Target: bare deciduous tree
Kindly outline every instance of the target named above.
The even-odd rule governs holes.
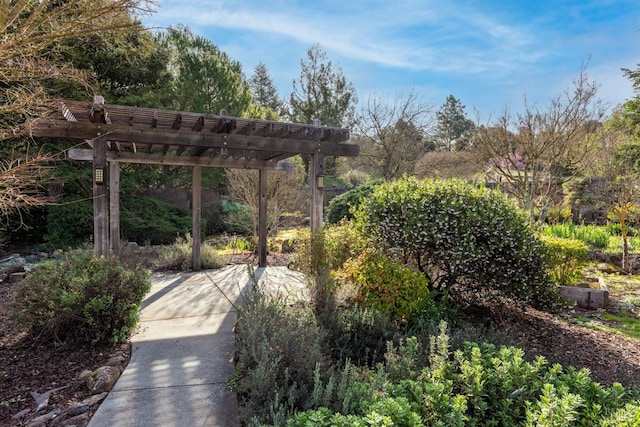
[[[6,218],[15,212],[49,203],[53,202],[53,198],[44,195],[44,185],[47,181],[41,177],[47,177],[50,172],[50,167],[44,165],[53,159],[51,155],[37,155],[25,160],[4,160],[0,161],[0,214]]]
[[[59,80],[74,82],[81,85],[88,85],[88,77],[61,60],[60,49],[64,42],[123,30],[135,26],[132,14],[148,12],[152,3],[144,0],[69,0],[61,2],[56,0],[19,0],[0,2],[0,103],[0,142],[28,136],[30,120],[46,117],[56,106],[49,99],[48,82]],[[52,157],[42,155],[30,156],[26,153],[19,153],[16,149],[11,158],[3,163],[0,173],[0,185],[3,195],[0,199],[0,213],[6,215],[19,209],[43,205],[51,201],[42,190],[42,172],[50,170],[41,166],[41,162],[48,162]]]
[[[472,141],[474,154],[489,168],[489,176],[500,182],[502,187],[518,199],[533,221],[536,217],[542,221],[558,185],[575,177],[592,158],[597,147],[596,139],[590,137],[605,113],[605,104],[597,97],[598,85],[589,80],[583,69],[569,89],[559,96],[551,100],[548,106],[544,109],[531,105],[525,101],[524,112],[513,116],[506,111],[492,124],[478,127]]]
[[[623,247],[622,252],[621,268],[625,271],[630,271],[629,248],[629,228],[631,223],[637,219],[640,212],[640,205],[638,201],[640,197],[640,172],[637,168],[638,146],[634,141],[634,123],[618,108],[613,114],[611,118],[604,123],[598,139],[598,156],[592,170],[597,175],[602,177],[602,184],[601,194],[597,194],[608,209],[608,218],[620,226]]]
[[[268,171],[267,176],[267,234],[272,234],[281,224],[280,220],[283,212],[289,212],[298,210],[302,202],[303,194],[300,190],[304,176],[298,168],[291,172],[275,171]],[[242,201],[249,208],[252,230],[245,230],[251,233],[255,238],[258,234],[258,213],[259,209],[258,170],[228,169],[227,176],[230,195]]]
[[[392,100],[376,95],[371,96],[362,110],[355,128],[358,135],[357,141],[361,148],[360,157],[356,160],[363,168],[386,180],[391,180],[404,174],[413,172],[416,162],[427,150],[425,135],[432,129],[434,120],[431,114],[432,107],[420,101],[416,93],[412,91],[407,96],[399,94]]]
[[[132,27],[135,22],[130,18],[133,13],[150,11],[150,2],[138,0],[103,0],[91,2],[86,0],[72,0],[61,2],[53,0],[20,0],[13,2],[2,2],[0,9],[0,21],[2,36],[0,43],[0,78],[3,83],[0,93],[2,100],[0,111],[3,117],[0,127],[0,140],[24,134],[25,119],[42,117],[51,107],[44,84],[45,82],[57,79],[71,80],[82,84],[86,83],[86,76],[67,64],[59,61],[58,51],[61,42],[97,35]]]
[[[420,178],[464,178],[471,179],[484,170],[478,163],[472,153],[465,151],[430,151],[423,155],[416,163],[414,171],[414,175]]]

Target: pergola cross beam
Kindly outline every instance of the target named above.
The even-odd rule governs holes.
[[[266,183],[268,170],[290,170],[291,165],[283,161],[298,154],[310,155],[311,228],[315,231],[322,227],[323,185],[322,173],[324,157],[329,156],[358,156],[360,147],[348,143],[349,129],[321,126],[317,121],[310,125],[232,117],[223,112],[219,115],[212,115],[115,105],[105,105],[98,95],[93,102],[59,100],[59,112],[51,117],[31,123],[32,136],[86,140],[89,149],[71,149],[68,154],[72,159],[93,161],[94,223],[95,256],[100,256],[119,251],[119,163],[132,163],[186,166],[193,169],[192,191],[194,198],[192,210],[194,244],[193,253],[193,269],[200,269],[201,167],[259,169],[259,180],[256,184],[259,197],[259,233],[258,255],[261,267],[266,265]]]

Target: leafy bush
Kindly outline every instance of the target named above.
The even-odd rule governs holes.
[[[408,339],[397,349],[390,347],[386,357],[387,363],[378,366],[376,371],[364,370],[359,375],[360,381],[353,375],[348,390],[368,390],[362,398],[362,403],[351,410],[339,412],[331,409],[335,404],[329,403],[325,408],[316,408],[296,415],[287,420],[287,426],[405,425],[472,426],[550,426],[637,425],[640,413],[640,401],[618,383],[605,388],[590,379],[588,371],[548,364],[542,356],[528,363],[522,350],[511,347],[498,348],[490,344],[467,343],[464,349],[450,353],[447,335],[443,332],[432,338],[429,367],[422,369],[418,359],[421,352],[416,340]],[[326,401],[335,402],[339,397],[334,393],[334,398]]]
[[[276,425],[299,426],[433,425],[450,426],[487,425],[559,426],[582,425],[637,425],[640,408],[637,391],[626,390],[619,384],[604,388],[591,379],[588,371],[550,364],[542,356],[530,361],[519,348],[466,342],[454,352],[446,324],[441,324],[439,334],[423,340],[412,337],[401,338],[401,333],[375,311],[350,308],[335,310],[336,330],[319,329],[312,310],[304,305],[286,306],[280,301],[270,301],[255,293],[239,311],[237,375],[232,383],[240,398],[242,422],[248,426]],[[383,357],[357,365],[352,362],[382,349],[380,338],[385,341]]]
[[[336,224],[325,227],[323,232],[312,235],[307,232],[299,236],[298,248],[296,252],[297,255],[293,261],[293,266],[297,269],[311,276],[322,270],[339,270],[348,259],[358,256],[365,248],[367,243],[361,236],[350,222],[344,220]]]
[[[527,225],[526,219],[512,202],[499,192],[453,180],[418,181],[412,177],[379,186],[355,214],[360,231],[373,240],[373,245],[400,262],[410,262],[428,278],[432,290],[443,296],[453,293],[458,297],[473,298],[489,298],[500,295],[538,306],[548,306],[560,300],[545,269],[544,246]]]
[[[411,318],[413,313],[429,303],[429,291],[427,278],[421,273],[372,250],[367,250],[357,257],[346,261],[341,269],[334,276],[339,283],[355,283],[358,288],[358,301],[364,305],[387,313],[397,320]]]
[[[120,222],[123,239],[140,243],[161,244],[168,244],[174,241],[176,236],[183,235],[191,230],[192,226],[191,214],[187,209],[150,197],[123,197]],[[49,207],[47,221],[48,233],[45,237],[46,241],[56,247],[76,247],[90,240],[93,235],[93,209],[91,200],[80,199],[78,195],[64,198],[59,204]],[[206,221],[202,221],[202,228],[206,228]]]
[[[158,260],[156,267],[157,270],[177,270],[188,271],[193,268],[193,240],[188,232],[184,238],[177,238],[172,245],[163,246],[159,249]],[[225,264],[218,254],[216,249],[208,245],[200,245],[201,269],[216,269],[221,267]]]
[[[36,267],[17,287],[13,314],[22,324],[29,328],[31,335],[34,339],[48,343],[62,343],[70,345],[82,345],[88,343],[95,345],[112,345],[125,340],[137,323],[139,306],[144,296],[150,290],[149,272],[140,268],[128,269],[122,266],[115,257],[94,258],[88,251],[66,255],[63,260],[49,263]]]
[[[80,196],[67,196],[61,200],[58,204],[48,207],[47,222],[47,234],[43,237],[48,243],[57,248],[61,248],[76,247],[86,242],[90,241],[93,235],[93,208],[91,200],[81,199]]]
[[[290,309],[281,301],[270,299],[255,289],[243,302],[243,306],[239,309],[236,327],[236,347],[239,355],[236,378],[233,382],[233,387],[245,405],[241,408],[241,417],[246,420],[257,419],[256,426],[267,421],[281,426],[285,417],[291,415],[292,411],[308,409],[313,389],[313,381],[315,368],[322,362],[321,337],[313,317],[313,311],[301,305]]]
[[[222,231],[229,233],[250,234],[253,232],[253,223],[249,209],[246,205],[240,203],[227,201],[228,200],[220,200],[219,205]]]
[[[329,203],[326,212],[326,218],[328,223],[335,224],[344,219],[349,220],[353,218],[352,208],[354,209],[358,207],[362,201],[372,193],[383,181],[376,180],[359,186],[352,189],[332,199]]]
[[[542,236],[541,240],[546,245],[546,253],[547,267],[550,274],[556,284],[562,286],[567,286],[575,284],[584,279],[583,268],[588,259],[589,247],[581,241],[576,239],[570,239],[547,236]]]
[[[384,360],[384,356],[389,342],[398,342],[402,336],[397,323],[387,315],[370,308],[355,306],[336,310],[329,316],[324,317],[320,326],[323,332],[325,354],[333,360],[340,362],[350,361],[359,366],[374,366]]]
[[[339,269],[346,261],[355,257],[363,251],[366,247],[366,241],[358,233],[351,222],[344,220],[330,226],[325,227],[323,235],[326,253],[329,263],[329,267],[333,270]]]
[[[150,197],[129,197],[122,200],[121,223],[122,236],[125,240],[142,243],[148,243],[153,245],[162,244],[170,244],[179,236],[189,232],[192,227],[191,213],[187,209]],[[206,222],[202,220],[201,229],[206,228]]]

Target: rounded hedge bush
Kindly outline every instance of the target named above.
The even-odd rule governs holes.
[[[588,260],[589,248],[585,243],[580,240],[568,238],[564,238],[542,235],[541,239],[546,248],[546,257],[549,273],[556,284],[562,286],[568,286],[576,284],[584,279],[583,268]]]
[[[96,346],[113,345],[126,340],[137,323],[141,301],[150,288],[149,271],[141,268],[129,269],[125,267],[114,257],[105,257],[95,258],[89,252],[79,252],[66,255],[62,261],[52,261],[38,266],[18,284],[13,306],[13,314],[19,322],[28,328],[33,339],[40,342],[82,346],[89,343]]]
[[[432,290],[444,298],[449,294],[467,299],[505,296],[537,306],[547,306],[558,301],[556,292],[546,271],[544,246],[527,224],[526,219],[513,202],[500,193],[478,185],[471,185],[459,180],[418,180],[414,178],[406,178],[379,186],[355,214],[359,230],[373,240],[373,245],[399,261],[412,265],[427,276]]]

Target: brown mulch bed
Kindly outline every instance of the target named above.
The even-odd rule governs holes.
[[[94,370],[106,361],[111,353],[119,349],[67,349],[32,345],[26,337],[25,331],[8,316],[9,301],[14,285],[0,282],[0,425],[17,425],[10,417],[23,409],[35,407],[30,393],[34,391],[40,393],[62,386],[70,386],[52,396],[49,409],[66,407],[69,402],[80,401],[88,397],[90,393],[77,376],[84,370]],[[528,356],[543,355],[552,362],[590,369],[593,378],[607,386],[617,380],[627,387],[640,387],[640,342],[609,333],[590,329],[557,316],[534,310],[514,315],[504,324],[514,336],[523,337],[523,345]],[[238,254],[228,257],[227,263],[239,264],[256,263],[254,254]],[[280,254],[269,254],[268,265],[289,265],[289,256]]]
[[[83,370],[94,370],[106,362],[111,354],[121,348],[103,349],[67,349],[33,344],[24,331],[8,314],[10,298],[15,285],[0,282],[0,425],[18,425],[17,421],[10,419],[13,415],[27,408],[34,408],[36,404],[30,392],[42,393],[60,387],[68,386],[51,396],[48,409],[65,408],[72,402],[80,402],[91,395],[84,383],[77,378]]]
[[[614,382],[619,382],[628,388],[640,388],[640,341],[629,338],[619,334],[593,329],[569,321],[565,318],[532,309],[528,309],[525,313],[514,317],[512,321],[513,329],[523,337],[523,348],[528,356],[544,355],[551,363],[559,363],[565,366],[571,365],[579,369],[586,368],[592,372],[590,377],[604,385],[610,385]],[[572,315],[587,315],[592,313],[579,312]]]

